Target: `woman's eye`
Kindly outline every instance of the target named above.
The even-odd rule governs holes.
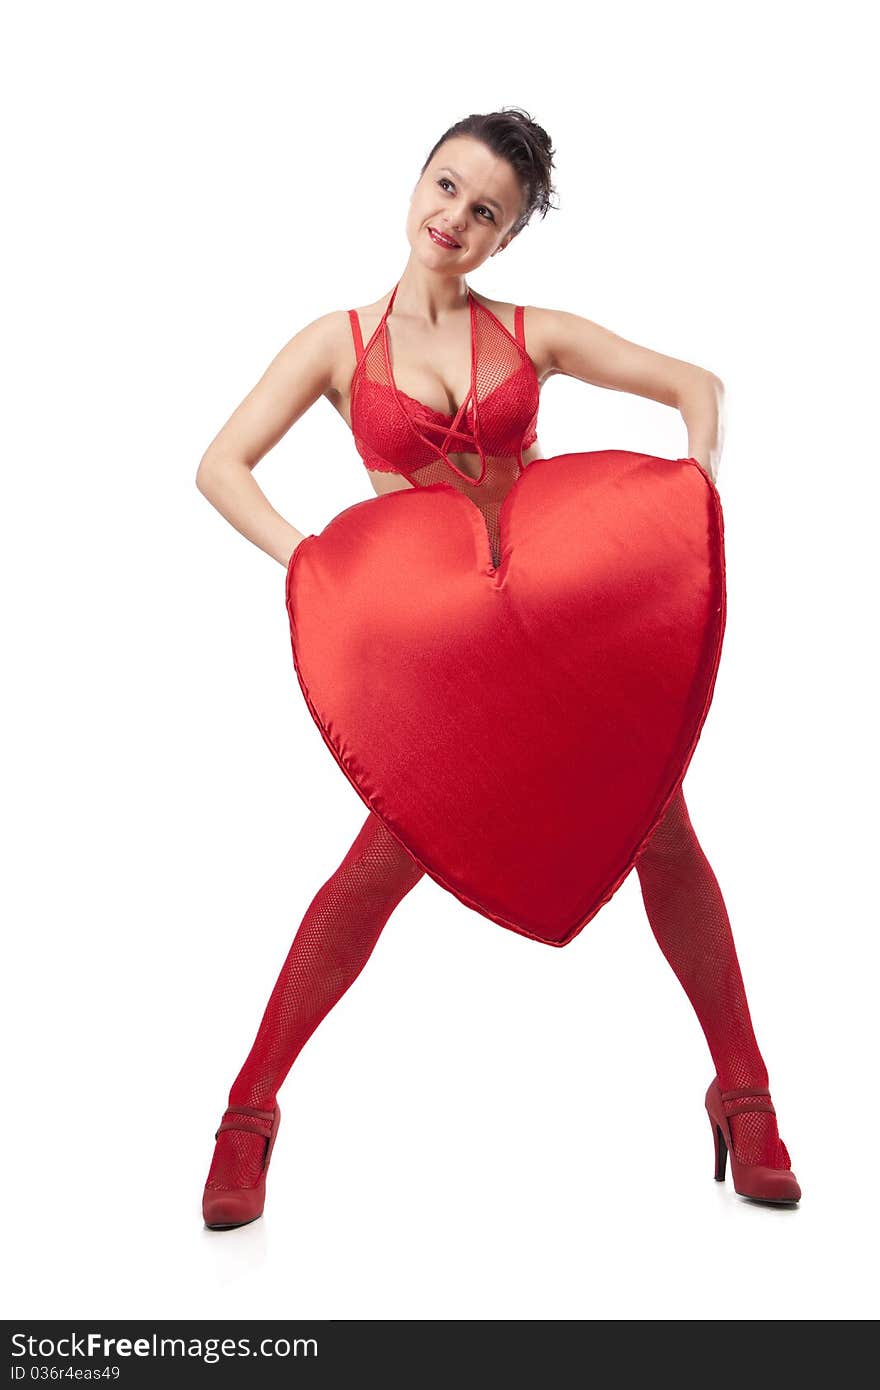
[[[491,221],[495,221],[494,216],[489,209],[482,205],[477,210],[487,213]],[[440,177],[437,182],[441,187],[446,184],[451,184],[451,182],[448,178]]]

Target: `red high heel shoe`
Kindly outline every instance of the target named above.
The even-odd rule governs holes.
[[[712,1127],[715,1150],[715,1181],[724,1181],[729,1152],[734,1189],[739,1195],[761,1201],[775,1203],[797,1203],[801,1197],[801,1189],[792,1170],[743,1163],[738,1160],[731,1137],[729,1119],[735,1115],[752,1112],[776,1113],[768,1090],[750,1089],[721,1092],[716,1077],[707,1091],[705,1103]],[[726,1108],[725,1102],[734,1102],[730,1108]]]
[[[258,1134],[267,1139],[266,1152],[260,1177],[254,1186],[246,1188],[222,1189],[210,1189],[206,1186],[203,1196],[202,1208],[205,1225],[211,1229],[230,1229],[252,1222],[261,1216],[264,1210],[266,1177],[280,1122],[280,1109],[276,1102],[274,1110],[269,1111],[243,1106],[229,1106],[224,1113],[215,1135],[215,1141],[222,1130],[235,1129]],[[267,1121],[270,1126],[267,1133]]]

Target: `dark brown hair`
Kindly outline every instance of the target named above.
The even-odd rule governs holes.
[[[524,205],[522,212],[512,225],[511,235],[515,236],[527,225],[535,211],[539,211],[542,219],[553,204],[550,197],[557,192],[551,182],[554,152],[548,133],[521,108],[508,107],[492,113],[468,115],[449,128],[434,145],[420,170],[422,174],[438,149],[446,140],[461,136],[469,136],[482,142],[497,155],[505,159],[515,171],[523,193]]]

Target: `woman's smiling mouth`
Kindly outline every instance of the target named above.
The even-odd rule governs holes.
[[[460,249],[460,244],[448,235],[440,232],[429,225],[428,231],[433,241],[438,245],[448,249]]]

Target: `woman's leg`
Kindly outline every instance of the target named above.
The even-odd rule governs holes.
[[[636,864],[645,908],[656,940],[688,996],[704,1031],[722,1091],[768,1087],[767,1071],[755,1037],[729,920],[719,885],[693,831],[681,786]],[[783,1168],[790,1166],[788,1153],[779,1136],[774,1115],[764,1112],[735,1115],[729,1121],[736,1154],[741,1162]]]
[[[277,1093],[304,1043],[362,970],[394,908],[422,877],[423,871],[371,811],[339,867],[316,893],[299,927],[267,1005],[255,1041],[229,1093],[229,1104],[273,1109]],[[219,1189],[252,1186],[260,1177],[266,1146],[261,1135],[226,1129],[218,1136],[206,1188]]]

